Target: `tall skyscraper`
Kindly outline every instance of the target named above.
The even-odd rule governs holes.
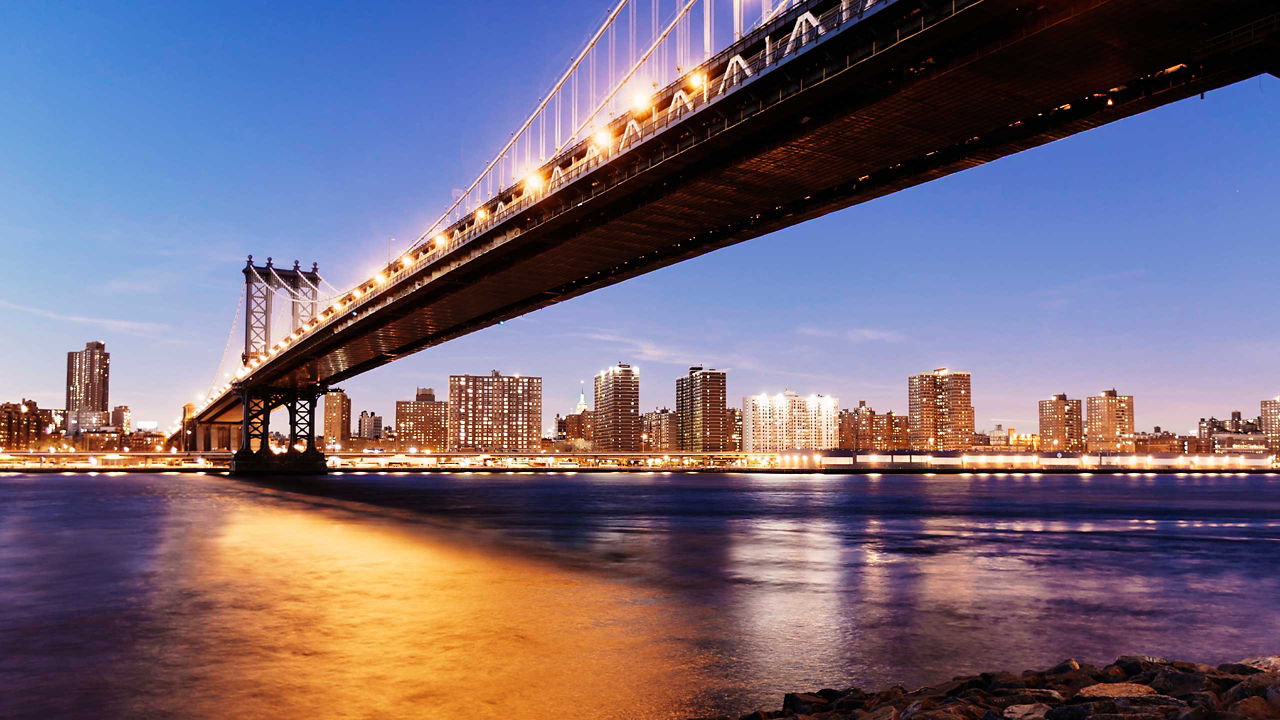
[[[448,403],[444,401],[436,401],[433,388],[418,388],[414,401],[397,401],[396,406],[396,415],[395,426],[399,443],[405,449],[411,448],[421,451],[441,451],[447,447],[448,437]]]
[[[1115,388],[1087,398],[1087,433],[1086,449],[1090,452],[1133,452],[1135,428],[1134,415],[1134,396],[1119,396]]]
[[[324,397],[324,446],[341,445],[349,440],[351,436],[351,403],[349,397],[341,389],[334,389],[327,392]]]
[[[88,342],[82,351],[67,353],[66,405],[66,429],[69,434],[76,434],[84,430],[100,428],[109,422],[108,410],[110,362],[110,354],[106,352],[104,342]]]
[[[1261,422],[1264,439],[1268,452],[1280,454],[1280,395],[1273,399],[1261,401]]]
[[[1083,421],[1080,399],[1069,400],[1066,394],[1056,394],[1051,399],[1039,401],[1039,440],[1041,450],[1045,452],[1080,452],[1084,450]]]
[[[128,406],[117,406],[111,410],[111,416],[110,425],[114,427],[119,433],[126,435],[133,431],[132,413]]]
[[[801,396],[790,390],[772,396],[763,394],[743,397],[743,412],[742,449],[746,452],[778,452],[796,449],[811,450],[824,450],[839,447],[839,403],[837,398],[818,395]]]
[[[680,449],[691,452],[719,452],[727,449],[731,430],[727,427],[726,402],[726,372],[694,366],[689,368],[689,374],[676,380],[677,414],[679,418]]]
[[[974,414],[971,395],[971,377],[969,373],[952,372],[944,367],[931,372],[909,376],[909,438],[911,449],[925,451],[963,451],[970,449],[975,431]]]
[[[639,452],[641,448],[641,425],[639,411],[639,370],[626,363],[620,363],[596,375],[594,388],[595,408],[593,413],[594,435],[594,446],[595,450],[630,452]]]
[[[856,450],[889,451],[905,450],[909,448],[909,418],[891,412],[877,413],[862,400],[856,409],[840,411],[839,440],[839,448]]]
[[[373,440],[380,439],[383,434],[383,418],[372,411],[362,411],[358,419],[358,436],[365,440]]]
[[[487,376],[460,375],[450,377],[448,408],[448,445],[452,450],[486,452],[517,452],[538,450],[541,444],[542,400],[542,377],[505,376],[494,370]]]

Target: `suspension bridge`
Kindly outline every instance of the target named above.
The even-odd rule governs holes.
[[[317,267],[245,264],[244,345],[231,377],[219,378],[199,405],[184,415],[182,441],[187,449],[233,449],[236,472],[324,472],[324,458],[314,444],[316,399],[329,387],[406,355],[614,283],[828,213],[1264,73],[1280,74],[1280,13],[1272,0],[621,0],[494,158],[404,253],[365,281],[343,291],[328,285]],[[274,456],[268,445],[271,412],[288,409],[290,451]],[[287,327],[271,327],[273,298],[288,305]]]

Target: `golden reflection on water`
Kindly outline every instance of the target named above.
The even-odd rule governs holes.
[[[231,510],[213,534],[182,533],[164,544],[155,608],[168,629],[144,648],[175,685],[137,700],[138,714],[176,713],[189,717],[291,717],[642,718],[686,717],[698,710],[692,703],[707,659],[671,640],[682,632],[660,597],[628,585],[475,546],[456,543],[382,521],[344,517],[310,508],[259,507]]]

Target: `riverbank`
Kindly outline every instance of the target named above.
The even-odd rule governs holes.
[[[389,466],[382,468],[374,466],[357,469],[330,470],[328,476],[356,475],[473,475],[508,474],[531,475],[597,474],[687,474],[714,475],[737,474],[862,476],[877,477],[883,475],[928,476],[938,475],[957,476],[1034,477],[1052,475],[1153,476],[1257,476],[1280,477],[1280,468],[1189,467],[1176,469],[1159,469],[1106,467],[1078,470],[998,467],[858,467],[844,466],[807,468],[779,467],[718,467],[656,468],[605,466],[601,467],[556,468],[459,467],[441,466],[425,468]],[[93,475],[156,474],[229,475],[228,467],[212,465],[200,467],[162,466],[0,466],[0,474],[80,474]]]
[[[788,693],[780,710],[755,712],[741,716],[739,720],[793,719],[798,720],[1273,720],[1280,718],[1280,657],[1259,657],[1216,666],[1151,657],[1125,656],[1102,668],[1069,659],[1044,671],[1027,670],[1019,674],[1002,671],[955,677],[949,682],[907,692],[901,685],[874,692],[853,688],[844,690],[825,689],[809,693]],[[729,715],[699,720],[731,720]]]

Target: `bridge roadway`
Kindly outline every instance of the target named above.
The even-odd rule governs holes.
[[[1280,5],[1268,0],[889,0],[858,16],[835,0],[808,0],[705,63],[702,89],[673,84],[656,95],[652,108],[618,118],[604,144],[582,143],[542,168],[543,188],[516,184],[439,236],[317,318],[308,332],[250,366],[236,383],[197,411],[199,423],[240,423],[242,388],[273,388],[312,393],[412,353],[514,317],[662,267],[1265,72],[1280,73]],[[821,20],[825,32],[798,33],[796,46],[786,47],[802,12]],[[749,77],[732,59],[743,58]],[[862,241],[851,227],[850,242]]]

